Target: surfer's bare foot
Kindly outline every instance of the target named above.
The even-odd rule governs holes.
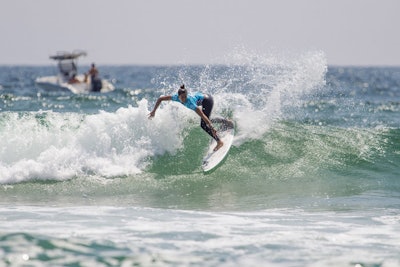
[[[224,144],[222,141],[218,141],[218,142],[215,148],[214,147],[214,151],[216,151],[221,148]]]

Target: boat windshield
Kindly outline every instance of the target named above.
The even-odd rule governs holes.
[[[72,60],[60,60],[58,64],[59,71],[66,77],[70,78],[71,77],[75,74],[76,76],[77,72],[77,67],[74,61]]]
[[[75,75],[77,75],[77,66],[76,62],[78,58],[82,56],[86,56],[86,52],[82,51],[71,52],[59,52],[55,55],[49,57],[52,59],[58,61],[58,68],[60,73],[63,77],[64,79],[68,80],[74,76]]]

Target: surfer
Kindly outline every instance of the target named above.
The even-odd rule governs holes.
[[[177,93],[172,95],[160,96],[157,101],[153,109],[149,114],[149,118],[155,117],[155,113],[162,101],[170,100],[179,102],[188,108],[196,112],[201,118],[201,124],[202,129],[208,133],[212,137],[216,140],[217,144],[213,151],[216,151],[222,147],[223,143],[218,136],[217,131],[213,127],[210,119],[209,119],[213,106],[213,99],[211,95],[198,92],[194,95],[188,95],[185,86],[181,85]]]

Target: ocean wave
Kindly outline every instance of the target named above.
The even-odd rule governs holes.
[[[138,173],[147,163],[146,159],[157,153],[157,148],[152,149],[152,141],[157,142],[157,130],[146,130],[149,125],[146,116],[147,112],[146,103],[137,108],[121,108],[116,113],[100,112],[99,114],[87,115],[75,113],[33,112],[20,114],[14,113],[2,113],[0,124],[1,147],[0,154],[0,183],[12,183],[33,180],[63,180],[82,175],[96,174],[108,177]],[[164,146],[159,144],[158,148],[167,150],[171,147],[167,144]],[[166,133],[161,141],[168,142],[168,137]]]
[[[84,96],[60,95],[55,98],[60,103],[79,102],[80,106],[74,111],[67,109],[62,112],[49,111],[8,111],[0,114],[0,184],[7,184],[42,180],[61,181],[81,177],[102,177],[106,178],[127,177],[145,174],[167,177],[181,174],[199,176],[199,166],[208,138],[198,126],[199,120],[198,115],[176,103],[162,103],[153,121],[147,118],[149,111],[160,94],[173,94],[181,81],[187,84],[190,92],[202,89],[215,97],[215,106],[212,116],[220,115],[232,118],[236,123],[236,134],[229,158],[218,170],[218,175],[230,177],[254,177],[258,179],[286,180],[295,177],[320,177],[319,170],[339,172],[343,169],[358,169],[357,165],[373,164],[385,157],[396,163],[396,137],[388,134],[392,126],[384,121],[386,111],[379,108],[368,110],[368,102],[343,96],[344,88],[339,88],[341,93],[337,93],[332,86],[332,79],[326,84],[327,65],[325,55],[320,52],[306,53],[290,60],[272,58],[257,54],[245,55],[240,51],[226,66],[214,66],[178,67],[159,72],[152,81],[164,87],[151,90],[137,90],[132,93],[118,89],[109,96],[90,95]],[[94,101],[109,103],[114,108],[94,113],[80,113],[83,104]],[[114,99],[123,99],[127,107],[117,107]],[[371,114],[379,113],[380,117],[366,117]]]

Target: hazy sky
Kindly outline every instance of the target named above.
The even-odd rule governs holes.
[[[299,53],[318,50],[325,52],[329,65],[400,65],[400,0],[150,0],[0,0],[0,64],[53,64],[47,57],[58,51],[71,51],[75,49],[82,49],[88,51],[88,56],[79,62],[89,63],[93,61],[99,64],[164,64],[219,63],[233,50],[240,47],[262,54],[272,51]]]

